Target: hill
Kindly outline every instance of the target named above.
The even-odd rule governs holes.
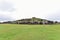
[[[44,19],[33,17],[32,18],[20,19],[21,20],[11,21],[4,22],[2,23],[6,23],[17,24],[51,24],[58,23],[56,20],[56,22]]]

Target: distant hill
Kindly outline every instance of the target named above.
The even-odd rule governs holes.
[[[58,23],[56,20],[56,22],[44,19],[33,17],[32,18],[20,19],[21,20],[11,21],[4,22],[2,23],[6,23],[17,24],[51,24]]]

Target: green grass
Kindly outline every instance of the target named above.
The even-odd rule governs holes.
[[[0,24],[0,40],[60,40],[60,25],[24,25],[12,24]]]

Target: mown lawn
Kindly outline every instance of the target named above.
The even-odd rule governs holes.
[[[24,25],[12,24],[0,24],[0,40],[60,40],[60,25]]]

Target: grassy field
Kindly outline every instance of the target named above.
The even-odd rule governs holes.
[[[0,40],[60,40],[60,25],[24,25],[12,24],[0,24]]]

